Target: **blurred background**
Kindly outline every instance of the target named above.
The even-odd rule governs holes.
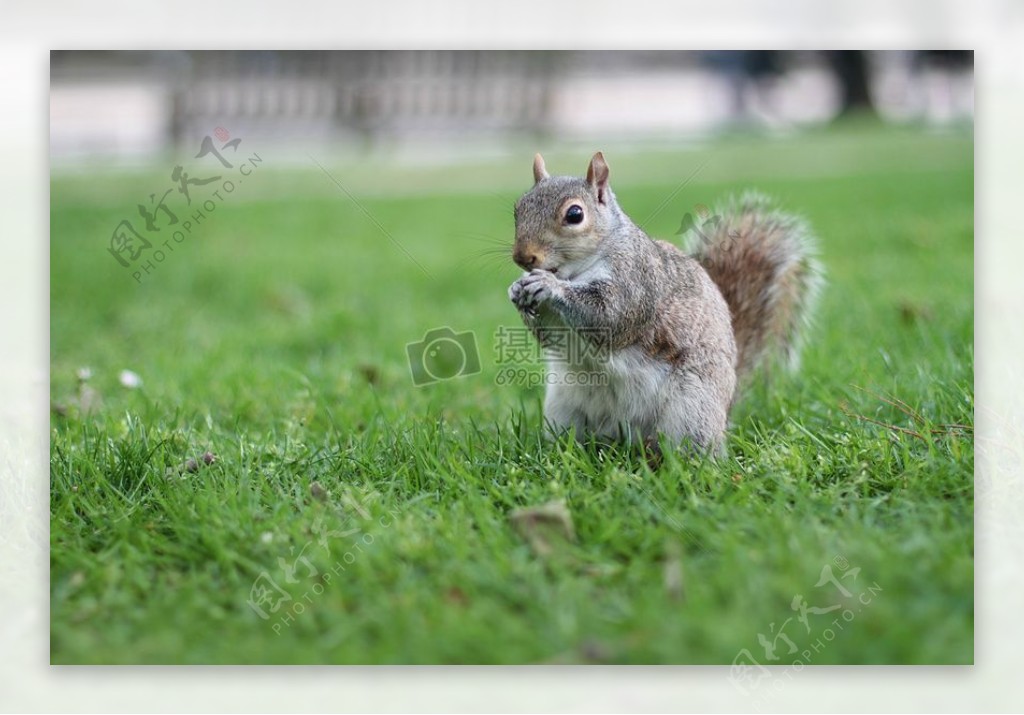
[[[568,51],[564,52],[350,51],[107,52],[54,51],[51,56],[50,130],[51,160],[54,167],[79,163],[141,164],[169,151],[188,150],[214,127],[222,126],[267,150],[277,146],[294,149],[303,160],[305,151],[367,151],[410,158],[456,160],[461,156],[500,151],[510,143],[628,139],[632,141],[699,138],[734,130],[782,134],[852,116],[871,116],[892,123],[922,122],[936,128],[973,121],[973,51],[938,51],[711,51]]]

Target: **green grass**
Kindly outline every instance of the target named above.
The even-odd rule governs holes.
[[[265,149],[262,165],[139,285],[105,250],[112,227],[169,180],[162,164],[140,175],[54,175],[51,193],[51,658],[56,663],[730,663],[743,649],[768,664],[757,636],[782,627],[798,651],[777,640],[780,662],[847,663],[972,663],[973,639],[973,137],[855,126],[772,141],[741,137],[702,148],[604,145],[622,206],[656,236],[670,239],[684,213],[747,187],[762,189],[808,217],[818,233],[829,280],[800,374],[756,386],[735,411],[727,458],[716,463],[674,454],[654,473],[635,455],[541,441],[541,387],[496,386],[495,329],[519,324],[505,291],[518,272],[507,259],[481,260],[480,250],[511,240],[511,202],[528,183],[531,152],[457,168],[374,166],[370,159],[329,161],[330,170],[373,216],[373,222],[316,168],[287,168]],[[474,331],[480,345],[481,373],[418,388],[411,381],[404,347],[433,327]],[[574,542],[547,535],[548,553],[534,550],[508,517],[514,510],[561,499],[572,517]],[[263,621],[246,602],[264,572],[292,597]],[[590,153],[572,146],[547,158],[552,170],[581,172]],[[848,599],[830,584],[815,588],[826,564],[846,564]],[[798,594],[815,607],[844,607],[801,624],[790,604]],[[126,390],[117,380],[124,367],[143,377],[142,389]],[[208,451],[217,461],[192,472],[175,467]],[[284,567],[301,553],[308,558],[288,584]],[[85,405],[75,370],[92,368]],[[656,210],[705,159],[707,169]],[[909,404],[915,418],[885,400]],[[412,255],[404,256],[375,221]]]

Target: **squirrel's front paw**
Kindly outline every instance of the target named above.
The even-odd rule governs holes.
[[[538,307],[558,294],[561,288],[559,280],[551,272],[539,269],[535,269],[524,275],[511,285],[509,289],[509,297],[519,310],[529,313],[535,313]]]

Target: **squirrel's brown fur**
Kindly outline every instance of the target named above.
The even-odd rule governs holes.
[[[698,260],[718,287],[729,306],[738,353],[737,373],[741,381],[772,357],[778,357],[790,370],[798,367],[803,329],[821,285],[821,268],[814,256],[814,241],[805,220],[776,210],[765,195],[749,192],[715,211],[717,219],[705,240],[699,236],[692,239],[686,250]]]
[[[528,271],[510,287],[508,295],[545,351],[548,372],[545,418],[554,430],[574,429],[577,436],[652,441],[661,435],[704,448],[721,448],[738,380],[747,377],[775,350],[791,367],[797,364],[799,333],[821,279],[809,232],[802,220],[774,211],[763,197],[749,193],[713,219],[710,236],[702,225],[699,244],[689,256],[670,243],[652,240],[621,210],[608,182],[609,168],[600,152],[592,160],[585,178],[549,175],[539,154],[534,161],[534,187],[517,202],[514,260]],[[566,339],[579,346],[598,349],[558,352]]]

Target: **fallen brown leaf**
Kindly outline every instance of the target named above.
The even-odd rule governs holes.
[[[521,508],[513,511],[508,517],[518,532],[538,555],[546,556],[552,553],[554,545],[560,541],[575,542],[575,531],[571,516],[564,499],[559,499],[538,506]]]
[[[325,501],[328,495],[326,491],[319,482],[315,481],[310,484],[310,493],[313,498],[319,501]]]

